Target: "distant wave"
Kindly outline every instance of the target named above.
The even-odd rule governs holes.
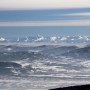
[[[3,43],[1,42],[6,43],[4,42],[12,43],[16,43],[14,42],[19,43],[19,42],[22,43],[20,42],[27,43],[31,43],[36,42],[36,43],[40,42],[47,43],[61,43],[59,44],[63,43],[67,43],[70,44],[68,43],[73,44],[81,44],[79,43],[85,44],[89,44],[90,42],[90,36],[50,36],[52,37],[49,36],[47,37],[40,35],[36,36],[32,36],[20,37],[10,37],[12,38],[8,37],[6,38],[4,37],[0,37],[0,43]]]

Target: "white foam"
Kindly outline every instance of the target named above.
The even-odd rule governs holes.
[[[5,41],[6,39],[2,37],[1,36],[0,41]]]
[[[12,51],[14,49],[10,48],[7,48],[6,51]]]
[[[12,61],[14,62],[21,65],[23,69],[24,67],[25,69],[25,67],[30,65],[30,63],[28,63],[29,58],[26,58],[26,59],[18,61]]]
[[[38,36],[36,40],[33,41],[41,41],[45,39],[43,36],[39,36],[39,38]]]
[[[28,40],[29,40],[27,36],[26,35],[26,39],[23,41],[28,42]]]
[[[87,42],[88,41],[90,40],[87,36],[84,36],[84,38]]]
[[[16,75],[18,75],[22,73],[18,70],[15,70],[12,66],[12,70],[11,71]]]
[[[50,37],[51,42],[52,41],[56,41],[57,37],[53,36],[54,37]]]
[[[20,40],[18,36],[17,42],[21,41]]]
[[[71,39],[73,41],[76,39]]]
[[[83,65],[84,67],[88,67],[89,69],[90,65],[90,61],[84,61],[79,64]]]
[[[66,37],[62,37],[61,40],[62,41],[64,41],[68,39]]]
[[[81,37],[80,35],[78,39],[83,39],[82,35]]]

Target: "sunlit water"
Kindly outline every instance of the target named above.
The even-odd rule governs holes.
[[[0,45],[0,90],[47,90],[51,88],[60,87],[64,87],[73,85],[90,84],[90,52],[89,37],[84,37],[78,36],[78,37],[77,43],[75,40],[77,39],[76,37],[70,38],[72,37],[63,37],[59,38],[55,37],[51,37],[47,39],[44,40],[44,37],[39,37],[31,40],[35,41],[34,42],[34,44],[31,44],[30,41],[28,42],[24,40],[25,38],[20,41],[20,38],[18,38],[18,41],[9,41],[11,40],[0,38],[2,39]],[[72,42],[73,40],[73,44],[71,44]],[[39,44],[42,43],[44,44]]]

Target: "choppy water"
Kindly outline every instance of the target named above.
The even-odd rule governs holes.
[[[81,46],[82,43],[79,43],[81,42],[85,42],[85,38],[82,37],[81,40],[76,46],[75,42],[73,45],[60,45],[60,43],[58,44],[53,44],[50,42],[52,44],[45,44],[41,45],[37,42],[36,41],[36,45],[30,45],[30,42],[29,45],[19,44],[21,43],[13,44],[6,44],[6,42],[2,44],[0,44],[0,90],[47,90],[51,88],[58,87],[64,87],[72,85],[87,84],[87,83],[90,84],[90,52],[89,37],[87,41],[89,42]],[[51,38],[55,41],[56,39],[55,37]],[[63,38],[63,39],[67,40],[64,38]],[[74,42],[74,39],[73,40]]]

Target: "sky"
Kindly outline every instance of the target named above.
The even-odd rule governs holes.
[[[90,0],[0,0],[0,36],[23,36],[30,35],[32,36],[40,34],[42,35],[49,36],[49,35],[52,36],[69,35],[90,35]]]
[[[30,9],[28,10],[33,9],[55,9],[56,7],[56,9],[60,8],[58,9],[65,8],[83,8],[90,7],[90,0],[0,0],[0,8],[3,9]]]

